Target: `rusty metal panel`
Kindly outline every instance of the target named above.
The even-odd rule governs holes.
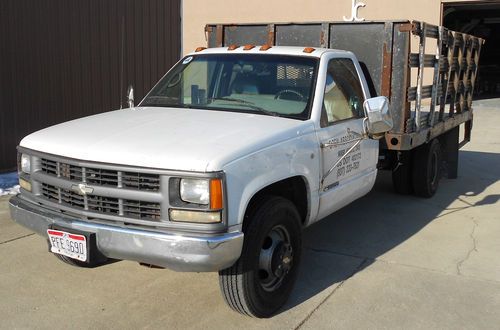
[[[391,86],[392,82],[391,79],[392,75],[392,71],[393,35],[393,22],[385,22],[384,25],[384,39],[382,55],[382,66],[381,89],[381,95],[388,97],[390,100],[392,91]]]
[[[222,44],[226,46],[233,45],[247,45],[245,44],[261,45],[266,44],[268,40],[268,27],[266,23],[262,25],[238,25],[240,26],[232,25],[224,26],[224,39]]]
[[[88,115],[120,108],[128,83],[134,84],[137,99],[141,98],[180,57],[180,1],[154,0],[146,1],[134,0],[1,0],[0,5],[0,114],[0,171],[15,169],[16,163],[16,146],[22,137],[36,130],[61,122]]]
[[[276,25],[276,45],[287,46],[321,47],[322,25],[319,23],[316,24],[298,24]]]
[[[275,45],[276,39],[276,29],[275,24],[268,24],[267,28],[268,32],[267,46],[268,45]]]
[[[286,46],[307,46],[318,47],[327,45],[324,40],[328,40],[328,34],[325,35],[325,25],[328,26],[328,23],[323,24],[319,23],[301,24],[272,24],[228,24],[224,25],[216,24],[210,24],[206,26],[205,31],[207,34],[208,46],[211,47],[252,44],[257,45],[265,45],[263,44]],[[222,37],[217,37],[218,33]]]
[[[410,150],[423,144],[460,125],[461,124],[466,123],[466,131],[465,140],[468,135],[470,141],[470,130],[473,116],[472,111],[465,111],[465,112],[458,114],[443,121],[436,122],[433,127],[423,127],[420,132],[400,133],[394,133],[390,132],[385,135],[388,149],[397,150]],[[390,142],[393,139],[400,141],[397,145],[391,145]]]
[[[217,47],[221,47],[223,44],[224,27],[220,24],[215,27],[216,28],[215,33],[215,44]]]
[[[410,115],[410,105],[407,99],[406,93],[410,83],[410,73],[408,67],[408,61],[410,50],[410,34],[400,28],[409,24],[401,23],[403,24],[395,24],[393,31],[392,67],[391,86],[391,94],[390,105],[391,113],[393,118],[394,126],[391,132],[396,133],[403,133],[405,130],[405,124]]]
[[[376,95],[381,95],[384,42],[386,42],[385,30],[385,26],[383,22],[369,22],[365,23],[332,23],[330,26],[330,48],[352,51],[357,57],[359,61],[369,74],[367,79]]]
[[[210,47],[217,47],[218,45],[217,35],[216,30],[217,32],[217,26],[207,24],[205,27],[205,34],[207,42],[207,46]],[[222,38],[221,36],[221,40],[222,42]]]

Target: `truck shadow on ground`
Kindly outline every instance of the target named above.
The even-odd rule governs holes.
[[[370,265],[380,256],[406,241],[435,219],[446,214],[460,211],[467,208],[497,203],[500,195],[485,195],[485,190],[500,179],[500,154],[468,151],[460,151],[459,179],[443,179],[435,196],[429,200],[409,195],[398,195],[393,191],[390,172],[384,171],[379,173],[374,189],[369,194],[325,219],[304,230],[302,262],[296,286],[289,301],[282,311],[288,310],[304,302],[336,284],[341,283]],[[451,206],[457,200],[462,201]]]

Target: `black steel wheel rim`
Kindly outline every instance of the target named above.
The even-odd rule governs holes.
[[[272,292],[279,288],[290,271],[293,266],[293,248],[291,242],[290,235],[287,229],[283,225],[278,225],[271,229],[264,239],[260,252],[259,259],[259,268],[258,272],[259,282],[261,286],[265,291]]]

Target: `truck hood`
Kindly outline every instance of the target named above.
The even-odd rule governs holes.
[[[192,171],[221,171],[224,165],[248,154],[269,146],[301,135],[314,130],[311,122],[261,115],[230,112],[189,109],[148,107],[108,112],[79,119],[50,127],[30,134],[21,141],[20,146],[26,148],[46,153],[82,160],[152,168]]]

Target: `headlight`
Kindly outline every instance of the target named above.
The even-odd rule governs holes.
[[[31,172],[31,163],[30,156],[26,154],[22,154],[21,157],[21,171],[27,174],[30,174]]]
[[[172,207],[169,211],[169,216],[171,221],[180,222],[203,223],[207,224],[212,223],[218,223],[222,222],[224,204],[223,193],[223,180],[219,178],[204,179],[186,178],[174,178],[171,180],[170,201]],[[189,209],[184,208],[189,207]]]
[[[208,205],[210,200],[210,187],[208,179],[181,179],[180,184],[180,197],[184,202],[200,204],[204,205]]]

